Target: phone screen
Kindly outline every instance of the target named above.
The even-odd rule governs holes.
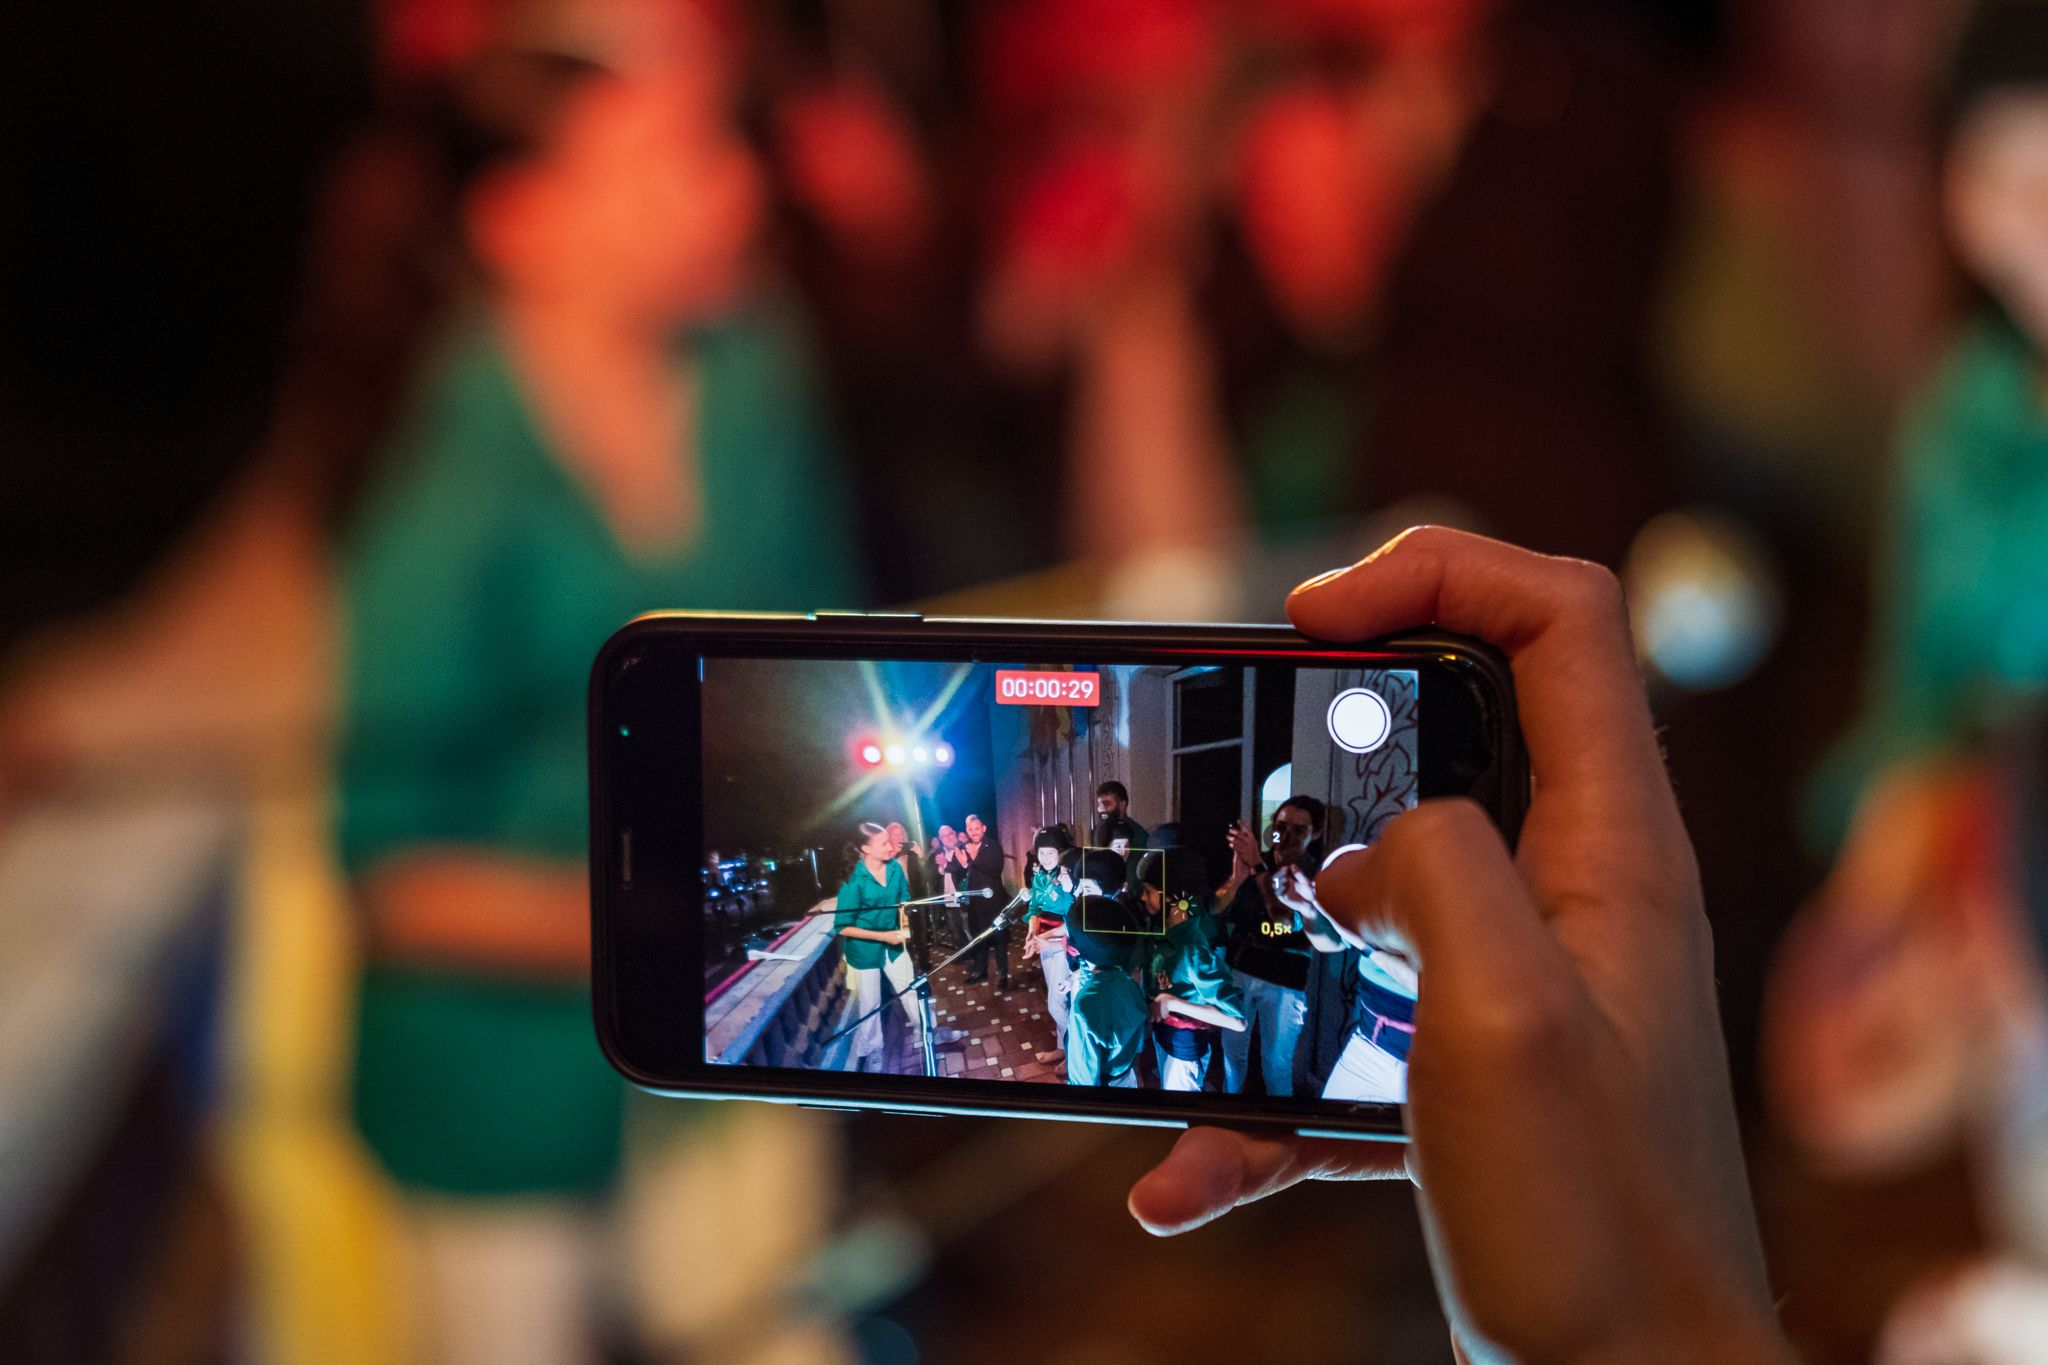
[[[1042,1086],[1079,1086],[1392,1104],[1403,1099],[1415,993],[1414,967],[1393,947],[1347,944],[1322,921],[1312,887],[1323,860],[1346,845],[1367,844],[1422,792],[1417,670],[1303,665],[704,657],[700,663],[703,1062],[713,1065]]]

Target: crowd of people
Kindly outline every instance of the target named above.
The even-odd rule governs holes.
[[[1149,831],[1130,815],[1128,789],[1112,779],[1096,790],[1096,820],[1083,842],[1063,823],[1039,829],[1016,891],[1005,874],[1005,857],[986,821],[976,813],[940,828],[925,850],[912,849],[904,825],[860,824],[834,914],[848,982],[844,1019],[852,1034],[848,1070],[886,1070],[892,1001],[901,1000],[904,1029],[923,1028],[911,990],[916,974],[933,971],[940,946],[962,957],[968,984],[989,983],[992,957],[999,994],[1011,991],[1010,911],[1026,928],[1017,957],[1040,972],[1055,1043],[1039,1060],[1062,1066],[1067,1084],[1316,1097],[1349,1101],[1399,1101],[1404,1095],[1417,977],[1403,951],[1346,937],[1324,916],[1314,890],[1320,867],[1357,846],[1326,849],[1324,803],[1299,793],[1279,804],[1260,838],[1241,820],[1229,832],[1230,868],[1219,880],[1200,851],[1180,844],[1173,823]],[[916,907],[942,912],[940,933]]]

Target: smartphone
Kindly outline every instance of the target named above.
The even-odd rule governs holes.
[[[589,728],[594,1016],[601,1049],[627,1080],[654,1092],[924,1114],[1006,1114],[1172,1126],[1212,1121],[1363,1138],[1399,1137],[1416,974],[1397,949],[1333,940],[1308,894],[1321,859],[1345,845],[1371,843],[1394,815],[1431,796],[1475,799],[1514,840],[1530,789],[1506,662],[1478,641],[1429,632],[1336,646],[1278,627],[1074,623],[817,612],[811,615],[654,614],[629,623],[602,648],[590,679]],[[1249,867],[1227,837],[1234,822],[1259,833],[1260,865]]]

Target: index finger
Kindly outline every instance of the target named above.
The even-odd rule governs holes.
[[[1393,1144],[1252,1134],[1208,1127],[1193,1127],[1179,1137],[1168,1156],[1134,1185],[1127,1199],[1128,1210],[1146,1230],[1157,1236],[1171,1236],[1197,1228],[1245,1204],[1269,1196],[1308,1179],[1396,1179],[1406,1174],[1406,1148]]]
[[[1402,534],[1354,566],[1305,582],[1288,598],[1289,617],[1304,634],[1348,642],[1426,624],[1478,637],[1505,652],[1511,663],[1521,724],[1542,805],[1556,810],[1574,829],[1622,832],[1653,822],[1657,835],[1682,834],[1637,667],[1620,588],[1612,573],[1590,562],[1542,555],[1479,536],[1440,527],[1419,527]]]

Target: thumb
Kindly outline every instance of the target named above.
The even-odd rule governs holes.
[[[1398,1144],[1257,1136],[1219,1128],[1196,1127],[1183,1134],[1165,1159],[1135,1184],[1126,1202],[1131,1213],[1146,1230],[1158,1236],[1171,1236],[1197,1228],[1240,1206],[1280,1191],[1309,1178],[1373,1179],[1405,1176],[1404,1148]]]
[[[1456,1002],[1511,999],[1537,985],[1570,976],[1561,947],[1547,927],[1495,824],[1478,804],[1462,798],[1427,801],[1391,820],[1376,845],[1343,853],[1320,869],[1313,890],[1322,910],[1345,934],[1356,940],[1405,951],[1421,975],[1423,991],[1437,1016],[1456,1008]]]

